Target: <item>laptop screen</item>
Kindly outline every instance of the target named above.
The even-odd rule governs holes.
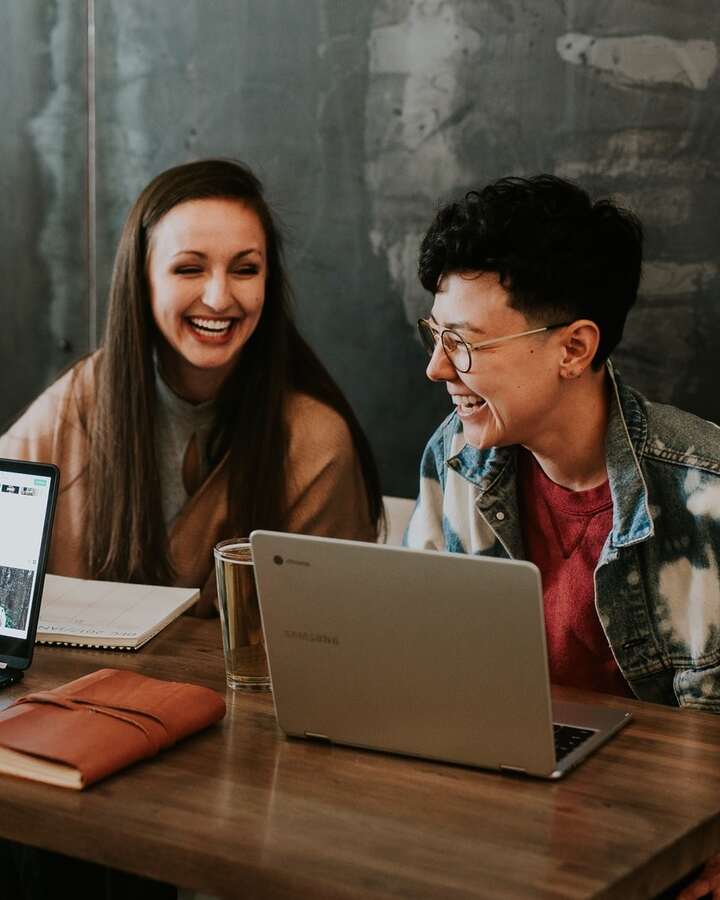
[[[28,647],[34,638],[42,590],[57,484],[57,470],[52,466],[6,460],[0,460],[0,659],[8,656],[31,657]],[[11,660],[10,665],[18,665],[17,660]]]

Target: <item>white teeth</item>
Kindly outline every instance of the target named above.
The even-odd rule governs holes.
[[[218,332],[222,332],[228,330],[233,323],[233,319],[209,319],[194,317],[189,317],[190,323],[194,326],[207,331]]]
[[[452,401],[456,406],[460,406],[465,409],[469,409],[486,403],[483,399],[475,395],[452,395]]]

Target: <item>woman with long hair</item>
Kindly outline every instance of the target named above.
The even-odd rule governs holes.
[[[244,165],[228,160],[208,160],[179,166],[157,176],[138,197],[126,221],[115,260],[104,340],[98,352],[80,361],[37,399],[0,440],[0,456],[52,462],[60,467],[61,481],[48,569],[52,573],[109,580],[203,587],[194,613],[213,615],[216,597],[212,547],[220,540],[264,528],[374,541],[382,513],[378,474],[368,443],[346,399],[293,324],[280,235],[257,178]],[[68,882],[92,897],[175,898],[173,887],[5,841],[0,842],[0,859],[9,891],[28,898],[48,896],[55,884]]]
[[[195,614],[213,614],[215,593],[212,548],[215,542],[260,528],[375,540],[382,511],[378,474],[370,447],[346,399],[293,323],[280,234],[257,179],[247,167],[235,161],[212,159],[178,166],[158,175],[140,194],[125,223],[115,260],[104,339],[99,351],[79,362],[36,400],[0,440],[0,456],[55,462],[61,469],[61,484],[49,565],[49,572],[108,580],[203,587]]]

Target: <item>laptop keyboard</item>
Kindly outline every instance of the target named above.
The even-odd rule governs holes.
[[[560,760],[579,746],[596,732],[593,730],[564,725],[553,724],[554,740],[555,745],[556,761]]]

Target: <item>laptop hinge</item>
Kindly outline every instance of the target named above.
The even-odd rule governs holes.
[[[504,772],[508,772],[518,774],[526,774],[526,770],[524,768],[512,766],[510,765],[500,764],[499,769]]]

